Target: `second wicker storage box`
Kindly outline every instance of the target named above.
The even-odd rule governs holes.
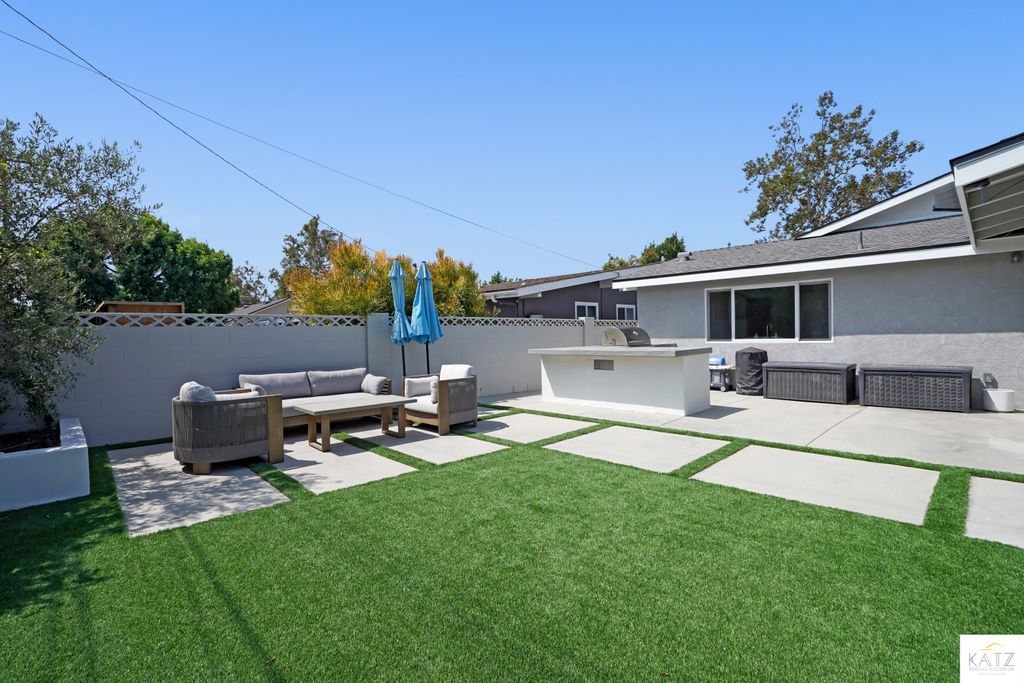
[[[841,363],[812,363],[771,361],[763,365],[765,398],[846,404],[855,399],[855,387],[856,365]]]
[[[862,365],[860,369],[860,401],[862,405],[964,412],[970,412],[972,367],[962,366],[909,366],[887,365]]]

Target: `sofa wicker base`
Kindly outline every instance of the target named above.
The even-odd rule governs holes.
[[[808,363],[771,361],[762,365],[764,398],[843,404],[850,403],[855,397],[855,383],[856,365],[841,363]]]
[[[862,365],[860,369],[859,391],[861,405],[959,412],[970,412],[970,404],[972,368],[963,366],[909,366],[887,365]]]

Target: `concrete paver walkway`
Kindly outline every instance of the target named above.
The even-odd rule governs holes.
[[[410,456],[435,464],[443,464],[494,452],[504,450],[505,446],[451,433],[442,437],[429,428],[407,428],[405,437],[401,438],[382,434],[378,423],[370,426],[357,425],[345,429],[346,433],[372,442]]]
[[[288,498],[244,465],[214,465],[210,475],[195,475],[182,471],[182,465],[174,459],[171,443],[108,451],[121,507],[124,513],[129,537],[190,525],[208,520],[286,502]]]
[[[358,448],[332,438],[331,443],[331,452],[325,453],[309,446],[305,435],[286,434],[284,462],[274,465],[314,493],[319,494],[359,485],[416,471],[415,468]],[[376,429],[380,434],[379,423]]]
[[[987,478],[971,477],[968,510],[965,532],[966,536],[999,542],[1024,548],[1024,484]]]
[[[613,426],[601,430],[548,445],[549,449],[663,473],[671,472],[696,459],[719,448],[729,442],[618,426]]]
[[[918,525],[922,525],[938,475],[936,471],[758,446],[749,446],[695,475],[694,479],[803,502],[851,511]]]
[[[592,423],[554,417],[526,414],[525,413],[478,421],[477,426],[464,428],[468,432],[483,434],[521,443],[527,443],[556,436],[590,426]]]

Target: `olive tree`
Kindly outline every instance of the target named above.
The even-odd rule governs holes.
[[[72,323],[84,282],[70,270],[68,252],[85,253],[73,247],[130,242],[137,227],[143,189],[135,156],[137,143],[127,150],[108,142],[84,145],[62,137],[39,114],[26,128],[8,119],[0,120],[0,386],[0,418],[14,408],[34,417],[53,416],[57,400],[71,388],[78,376],[76,365],[89,358],[95,342],[92,335]],[[90,286],[107,287],[103,280],[106,264],[88,262],[98,279]]]

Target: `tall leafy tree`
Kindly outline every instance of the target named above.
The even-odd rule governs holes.
[[[794,103],[780,123],[769,127],[776,147],[771,152],[746,162],[743,167],[746,184],[742,192],[758,191],[757,203],[745,221],[754,232],[772,239],[792,238],[890,197],[908,186],[912,175],[907,166],[908,159],[925,147],[917,140],[903,141],[896,129],[876,139],[870,129],[876,113],[874,109],[865,112],[860,104],[847,113],[840,112],[831,90],[819,95],[816,108],[817,128],[807,139],[801,131],[802,106]]]
[[[485,285],[489,285],[502,284],[508,282],[514,281],[516,278],[509,277],[505,275],[499,270],[494,273],[487,280],[482,283]]]
[[[394,258],[400,261],[406,274],[406,312],[410,311],[416,285],[416,265],[409,257],[402,255],[393,257],[379,250],[372,254],[360,242],[341,239],[330,248],[328,268],[315,275],[303,268],[292,271],[286,281],[293,298],[292,308],[304,314],[339,315],[367,315],[374,312],[394,312],[389,275]],[[484,298],[480,295],[477,283],[480,275],[470,265],[452,258],[439,248],[433,261],[427,264],[431,271],[436,306],[440,315],[453,316],[480,316],[489,314]]]
[[[276,286],[274,295],[279,298],[289,296],[288,277],[294,271],[303,270],[312,275],[318,275],[328,268],[331,247],[337,243],[340,237],[338,232],[329,228],[321,228],[319,216],[314,216],[311,220],[304,224],[297,234],[285,236],[282,248],[283,256],[280,262],[281,270],[274,269],[270,271],[269,278]]]
[[[252,304],[262,302],[266,302],[269,298],[268,290],[264,276],[257,268],[246,261],[243,265],[234,267],[231,278],[232,285],[238,290],[241,304]]]
[[[229,255],[193,238],[186,238],[150,213],[141,217],[143,232],[142,238],[125,248],[116,263],[117,279],[120,297],[129,300],[166,301],[182,301],[188,312],[226,313],[238,306],[240,299],[239,292],[232,283],[232,260]]]
[[[651,242],[643,248],[639,256],[634,254],[627,257],[620,257],[609,254],[609,258],[603,268],[605,270],[613,270],[661,262],[677,257],[680,252],[685,252],[685,241],[676,231],[659,242]]]
[[[78,376],[76,364],[89,358],[96,342],[94,335],[68,322],[78,309],[83,287],[74,267],[66,258],[73,245],[87,246],[111,241],[113,226],[130,229],[139,213],[143,190],[133,148],[126,151],[113,142],[87,146],[59,136],[57,130],[38,115],[24,130],[16,121],[0,120],[0,419],[13,408],[32,416],[54,415],[57,400],[70,390]],[[96,287],[108,288],[100,275],[102,266],[94,257],[83,258],[82,268],[97,273]]]

